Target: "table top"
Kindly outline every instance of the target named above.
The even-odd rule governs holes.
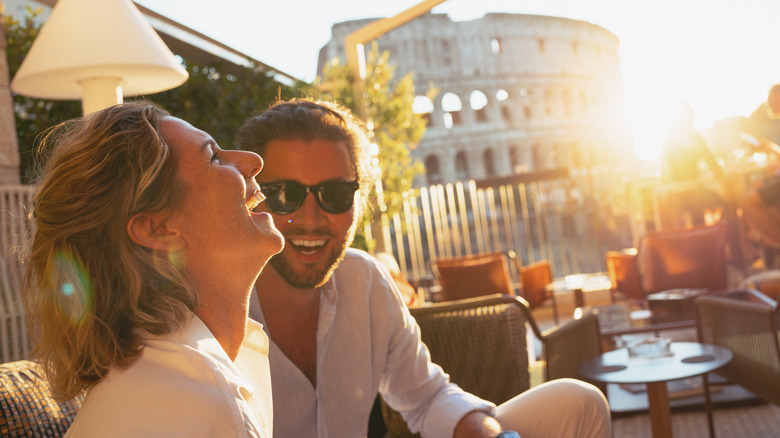
[[[579,289],[586,292],[591,291],[610,290],[611,284],[609,277],[604,273],[590,273],[588,274],[580,274],[568,275],[563,278],[556,278],[547,286],[547,290],[556,291],[569,291]]]
[[[687,320],[658,322],[653,322],[653,315],[651,311],[646,309],[635,310],[625,303],[616,304],[597,306],[586,306],[581,308],[575,309],[575,313],[594,312],[599,320],[600,333],[603,337],[670,330],[695,327],[696,321],[691,319]]]
[[[660,382],[691,377],[713,371],[727,364],[732,358],[732,354],[728,349],[718,346],[693,342],[674,342],[669,346],[673,355],[654,358],[630,357],[626,348],[610,351],[588,361],[581,366],[579,370],[581,375],[592,380],[609,383],[645,383]]]

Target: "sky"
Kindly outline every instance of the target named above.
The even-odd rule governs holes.
[[[631,121],[636,141],[641,142],[657,137],[680,100],[690,102],[695,114],[695,128],[706,129],[719,119],[735,116],[747,116],[765,100],[769,88],[780,80],[780,0],[658,0],[642,2],[627,0],[447,0],[432,9],[434,13],[445,13],[457,21],[476,19],[490,12],[501,12],[556,16],[586,21],[602,26],[616,35],[620,41],[621,70],[626,91],[626,119]],[[141,4],[214,38],[288,74],[307,81],[315,79],[319,49],[330,40],[333,23],[362,18],[393,16],[416,4],[417,0],[151,0],[136,0]]]

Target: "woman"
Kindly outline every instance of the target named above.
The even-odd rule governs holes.
[[[268,214],[251,212],[264,199],[253,177],[262,169],[262,158],[251,152],[221,150],[210,136],[146,101],[114,106],[55,128],[43,141],[54,144],[43,170],[32,211],[35,229],[25,280],[25,295],[32,332],[37,335],[36,357],[41,361],[57,397],[67,400],[86,388],[88,394],[67,436],[271,436],[271,403],[267,351],[268,340],[259,325],[247,320],[248,298],[253,284],[268,259],[283,248],[283,239]]]

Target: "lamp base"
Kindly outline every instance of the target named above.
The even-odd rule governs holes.
[[[123,102],[123,93],[121,85],[121,79],[117,77],[96,77],[79,81],[82,88],[82,110],[84,115],[103,109],[115,104]]]

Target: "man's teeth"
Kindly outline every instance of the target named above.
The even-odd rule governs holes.
[[[326,241],[327,240],[316,240],[312,241],[310,240],[306,240],[290,239],[290,242],[295,246],[300,246],[312,248],[319,247],[325,245]]]

